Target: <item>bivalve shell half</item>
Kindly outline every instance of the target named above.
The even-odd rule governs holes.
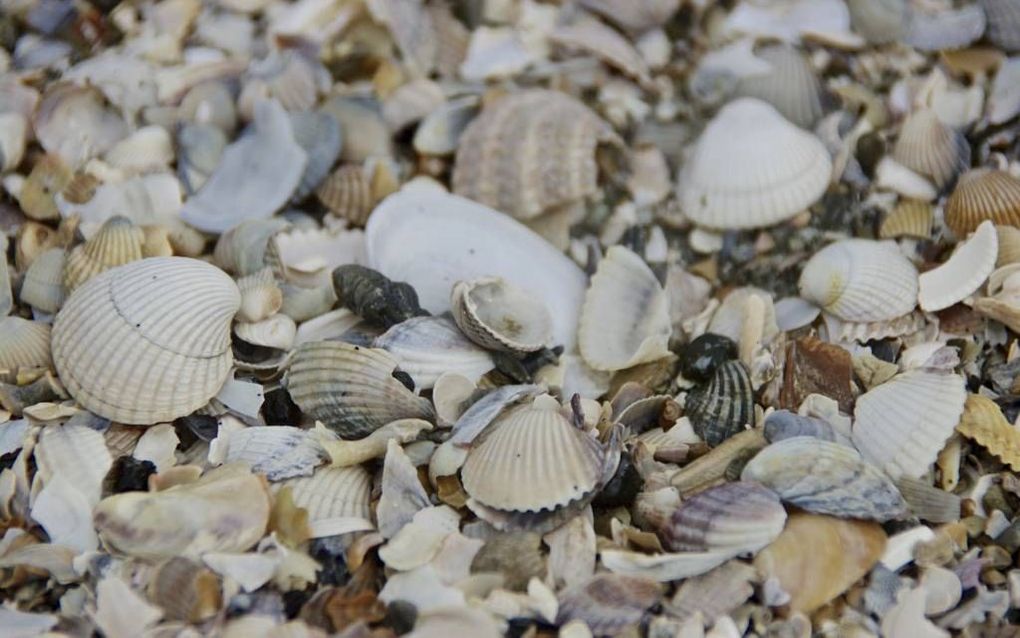
[[[418,389],[432,389],[438,377],[447,372],[456,372],[476,382],[495,365],[490,354],[464,336],[450,318],[445,316],[431,317],[414,317],[393,326],[375,340],[373,345],[387,351],[397,362],[401,370],[409,375]]]
[[[307,509],[309,526],[313,538],[336,534],[341,525],[345,524],[344,519],[356,518],[366,520],[372,520],[372,508],[371,499],[372,477],[361,465],[347,467],[321,467],[312,476],[295,478],[281,484],[291,488],[295,505]]]
[[[904,42],[922,51],[934,51],[960,49],[979,39],[985,30],[986,22],[985,12],[976,4],[970,4],[957,9],[946,9],[933,11],[917,10],[911,11],[904,35]]]
[[[144,240],[144,232],[126,217],[116,216],[105,221],[96,234],[82,244],[74,248],[67,256],[64,268],[64,283],[68,291],[72,292],[90,279],[105,271],[143,258],[142,247]]]
[[[53,330],[53,358],[62,382],[78,403],[95,414],[126,424],[148,424],[170,421],[204,406],[219,390],[231,369],[230,322],[240,303],[240,295],[234,282],[221,271],[201,261],[176,256],[141,260],[106,271],[85,283],[68,298],[55,320]]]
[[[998,237],[998,251],[996,263],[996,268],[1000,268],[1004,266],[1020,262],[1020,228],[1000,225],[995,227]]]
[[[963,300],[976,291],[984,283],[995,268],[998,246],[998,237],[994,227],[990,221],[984,221],[969,239],[959,245],[951,257],[943,264],[934,269],[921,274],[919,278],[918,300],[921,308],[929,313],[946,308]]]
[[[267,267],[237,280],[237,285],[241,295],[241,305],[237,317],[240,321],[249,322],[257,322],[267,318],[280,310],[283,302],[283,294],[276,282],[271,268]]]
[[[13,371],[22,368],[47,368],[52,366],[50,347],[51,329],[49,325],[13,316],[0,317],[0,369]]]
[[[737,88],[738,95],[761,99],[771,104],[789,121],[808,130],[823,114],[820,83],[813,69],[800,51],[785,43],[763,46],[755,55],[769,64],[772,68],[771,72],[764,74],[754,74],[741,78]]]
[[[906,237],[921,239],[931,239],[934,216],[933,207],[927,202],[911,199],[904,199],[898,203],[890,213],[884,219],[879,230],[879,237],[883,239]]]
[[[578,342],[581,356],[595,370],[616,371],[662,358],[669,354],[668,343],[672,331],[668,297],[652,271],[640,257],[625,247],[613,245],[599,264],[585,297],[578,326]]]
[[[754,422],[754,393],[749,373],[745,365],[737,360],[730,360],[723,363],[717,367],[708,383],[697,386],[688,393],[685,408],[695,431],[708,445],[715,447],[736,434],[744,430],[745,426]]]
[[[64,269],[66,254],[65,249],[57,247],[49,249],[40,254],[31,264],[25,274],[20,292],[21,301],[45,313],[55,313],[62,305],[67,293],[64,283]]]
[[[551,342],[552,320],[541,300],[501,278],[484,278],[467,282],[459,282],[454,286],[451,296],[451,310],[457,325],[468,338],[486,349],[520,353],[535,352]]]
[[[909,313],[914,308],[919,284],[917,270],[894,246],[863,239],[846,239],[830,245],[817,252],[805,265],[798,283],[800,295],[844,321],[859,322],[873,322],[890,320]]]
[[[41,220],[57,219],[61,216],[55,201],[55,197],[65,189],[72,180],[74,176],[73,172],[59,155],[53,154],[46,154],[36,160],[24,183],[18,196],[20,206],[25,214],[32,219]]]
[[[224,233],[217,242],[214,253],[214,263],[224,270],[241,277],[257,272],[265,266],[265,253],[270,240],[276,233],[288,227],[290,223],[280,218],[243,221]]]
[[[1015,51],[1020,50],[1020,4],[1014,0],[979,0],[978,4],[982,7],[987,18],[986,37],[999,48],[1009,51]]]
[[[963,414],[956,428],[960,433],[976,442],[1006,463],[1015,471],[1020,471],[1020,431],[1007,420],[999,407],[990,398],[973,394],[967,397]]]
[[[773,541],[782,530],[786,519],[786,513],[778,497],[770,490],[755,482],[738,481],[710,488],[699,493],[688,499],[665,521],[660,530],[665,545],[672,551],[684,551],[703,552],[724,551],[733,553],[756,552]]]
[[[1020,227],[1020,179],[1005,171],[982,168],[970,170],[962,176],[945,204],[945,222],[958,237],[964,237],[975,230],[983,221],[988,220],[997,225]]]
[[[323,180],[315,191],[317,198],[331,213],[356,225],[363,226],[366,222],[374,204],[371,186],[363,167],[355,164],[347,164],[341,166]]]
[[[906,515],[906,504],[893,482],[877,468],[863,460],[858,452],[851,447],[810,437],[794,437],[771,444],[753,458],[744,468],[741,475],[742,480],[758,482],[774,491],[784,501],[810,512],[840,517],[885,521]]]
[[[915,479],[925,473],[952,434],[963,412],[966,395],[964,380],[958,375],[920,369],[915,369],[900,374],[858,397],[854,411],[855,419],[851,438],[863,457],[894,479],[904,476]]]
[[[832,173],[832,161],[826,148],[818,138],[790,123],[770,104],[754,98],[741,98],[728,103],[705,128],[679,178],[678,193],[683,210],[694,223],[712,228],[733,229],[764,227],[784,221],[814,204],[826,190]]]
[[[870,44],[884,44],[899,40],[904,30],[909,16],[907,0],[847,0],[847,6],[850,13],[851,23],[855,32],[861,34]]]
[[[356,346],[340,342],[312,342],[296,347],[286,378],[287,389],[295,403],[308,415],[320,421],[343,437],[354,439],[364,438],[379,428],[398,419],[417,418],[435,422],[434,409],[428,400],[418,397],[393,375],[398,363],[386,350]]]
[[[276,314],[256,322],[237,322],[234,327],[234,333],[240,339],[250,344],[282,350],[289,350],[295,342],[297,327],[293,319],[283,314]]]
[[[910,114],[903,123],[900,133],[892,152],[892,157],[899,163],[917,173],[932,180],[937,187],[941,188],[946,186],[969,165],[970,155],[970,147],[965,137],[959,132],[941,122],[933,109],[923,108]]]

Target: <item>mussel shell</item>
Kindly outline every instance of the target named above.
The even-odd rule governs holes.
[[[742,362],[735,360],[730,360],[718,366],[709,381],[692,389],[687,396],[685,408],[690,418],[695,431],[708,445],[714,447],[741,431],[754,421],[754,393],[748,370]]]

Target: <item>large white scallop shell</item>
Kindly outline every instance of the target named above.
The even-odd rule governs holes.
[[[495,366],[490,354],[466,338],[449,317],[414,317],[393,326],[375,340],[374,346],[388,351],[397,361],[401,370],[410,375],[418,389],[430,389],[444,372],[455,372],[461,374],[475,382]]]
[[[980,224],[972,236],[960,245],[949,259],[943,264],[920,275],[918,299],[922,310],[932,312],[946,308],[964,299],[977,290],[994,270],[998,251],[998,236],[991,221],[986,220]]]
[[[761,99],[771,104],[785,117],[791,122],[803,128],[809,129],[823,114],[820,83],[813,69],[801,52],[787,44],[780,43],[763,47],[754,55],[771,65],[770,73],[749,75],[740,79],[737,89],[739,95]]]
[[[223,272],[203,262],[187,258],[167,257],[139,260],[104,272],[85,283],[68,298],[53,324],[53,359],[62,382],[78,403],[95,414],[123,423],[142,424],[170,421],[200,408],[218,392],[231,368],[230,321],[240,304],[240,295],[235,284]]]
[[[871,240],[847,239],[827,246],[814,255],[806,264],[799,280],[799,289],[802,297],[811,301],[844,321],[867,322],[890,320],[908,313],[914,308],[918,286],[918,276],[916,268],[892,246]]]
[[[917,478],[927,471],[953,432],[963,411],[966,395],[964,381],[959,375],[921,369],[915,369],[900,374],[860,396],[855,404],[855,420],[852,432],[852,440],[865,458],[894,478],[901,476]]]
[[[452,314],[460,330],[474,342],[487,349],[525,353],[539,350],[548,343],[551,335],[552,319],[541,301],[500,278],[485,278],[472,281],[458,282],[451,293]]]
[[[828,186],[832,170],[832,161],[824,145],[816,137],[785,120],[773,106],[754,98],[740,98],[726,105],[705,128],[679,178],[678,193],[683,210],[695,223],[712,228],[731,229],[763,227],[778,223],[806,209],[821,197]]]

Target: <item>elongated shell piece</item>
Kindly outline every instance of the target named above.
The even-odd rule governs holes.
[[[1005,171],[981,168],[971,170],[962,175],[945,205],[945,219],[947,224],[959,238],[973,232],[983,221],[988,220],[997,225],[1020,226],[1020,179]]]
[[[787,44],[776,44],[763,47],[754,54],[772,67],[771,73],[750,75],[741,79],[737,89],[738,94],[763,100],[771,104],[789,121],[803,128],[810,128],[823,114],[820,84],[814,70],[800,52]]]
[[[240,294],[231,279],[221,271],[201,261],[176,256],[141,260],[106,271],[85,283],[68,298],[53,324],[53,358],[62,382],[78,403],[95,414],[123,423],[146,424],[169,421],[195,411],[218,392],[231,368],[230,322],[240,303]]]
[[[895,479],[901,476],[917,478],[927,471],[954,430],[963,411],[966,394],[963,380],[959,375],[918,369],[914,369],[900,374],[860,396],[855,404],[852,440],[864,458]]]
[[[678,193],[683,211],[695,223],[712,228],[737,229],[769,226],[785,220],[808,208],[822,196],[831,180],[832,164],[828,151],[818,138],[788,122],[771,104],[752,98],[741,98],[728,103],[706,127],[679,176]]]
[[[756,481],[773,490],[781,499],[806,511],[846,518],[854,518],[884,521],[903,516],[906,512],[906,505],[896,487],[882,472],[862,459],[859,453],[851,447],[825,441],[812,437],[794,437],[770,445],[760,452],[744,467],[741,478],[746,481]]]
[[[697,386],[688,393],[685,408],[696,433],[710,446],[715,447],[744,429],[746,425],[754,423],[754,393],[749,374],[744,364],[737,360],[730,360],[718,366],[708,383]]]
[[[523,353],[536,351],[547,345],[551,338],[552,323],[549,313],[540,300],[501,278],[485,278],[466,282],[457,282],[451,294],[451,310],[457,325],[466,336],[477,344],[487,349]]]
[[[936,186],[941,188],[947,185],[969,165],[970,149],[968,142],[963,135],[940,121],[934,109],[924,108],[910,114],[902,125],[900,133],[892,152],[892,157],[902,165],[933,181]]]
[[[959,245],[954,253],[946,262],[934,269],[920,274],[918,299],[921,309],[931,312],[946,308],[964,299],[977,290],[983,284],[994,269],[997,256],[998,240],[994,227],[990,221],[984,221],[971,237]]]
[[[328,113],[321,111],[303,111],[290,114],[290,121],[295,140],[306,153],[307,161],[300,181],[291,197],[291,202],[299,202],[312,193],[322,182],[336,161],[342,147],[341,128],[336,119]]]
[[[398,363],[385,350],[356,346],[340,342],[311,342],[297,347],[286,378],[287,389],[295,403],[305,412],[345,438],[356,439],[365,437],[384,425],[399,419],[416,418],[434,421],[435,417],[431,402],[416,396],[392,374]]]
[[[967,398],[963,414],[956,428],[960,433],[976,442],[1006,463],[1015,471],[1020,471],[1020,431],[1007,421],[1001,410],[992,400],[980,395],[971,394]]]
[[[50,347],[51,329],[49,325],[13,316],[0,317],[0,369],[13,370],[20,368],[43,368],[52,366]]]
[[[979,0],[978,4],[982,7],[987,18],[986,37],[999,48],[1009,51],[1015,51],[1020,50],[1020,4],[1013,0]]]
[[[593,369],[610,371],[619,370],[665,357],[669,354],[668,342],[672,329],[669,313],[669,301],[664,290],[649,267],[638,255],[621,246],[612,246],[600,263],[592,279],[582,307],[578,329],[578,343],[581,355]]]
[[[798,285],[801,296],[813,302],[842,320],[856,322],[870,322],[890,320],[908,313],[914,308],[918,287],[918,276],[916,268],[892,246],[866,239],[847,239],[832,244],[819,251],[805,264]]]
[[[401,370],[409,375],[419,390],[432,388],[439,376],[446,372],[456,372],[476,382],[495,365],[490,354],[466,338],[448,317],[413,317],[392,327],[374,341],[374,346],[386,350],[397,362]]]
[[[879,231],[879,237],[883,239],[906,237],[921,239],[930,239],[934,216],[933,207],[929,203],[918,200],[908,199],[899,202],[883,221]]]
[[[24,278],[20,292],[21,301],[30,305],[43,312],[50,313],[55,313],[62,305],[67,293],[64,283],[64,269],[66,254],[64,249],[59,247],[46,250],[36,258],[26,272]]]
[[[660,533],[666,546],[672,551],[692,551],[696,552],[731,551],[735,554],[757,551],[774,540],[782,530],[787,514],[775,493],[757,483],[745,481],[736,481],[707,489],[686,500],[663,524]]]
[[[112,268],[142,259],[142,245],[144,241],[144,232],[126,217],[114,216],[107,220],[92,237],[82,244],[76,247],[68,254],[64,269],[64,284],[71,293],[78,287],[93,277]]]

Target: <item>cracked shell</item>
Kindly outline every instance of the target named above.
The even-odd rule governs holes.
[[[919,279],[918,300],[922,310],[933,312],[947,308],[963,300],[979,289],[995,268],[998,248],[998,236],[991,221],[984,221],[966,241],[960,243],[949,259],[939,266],[920,275]]]

